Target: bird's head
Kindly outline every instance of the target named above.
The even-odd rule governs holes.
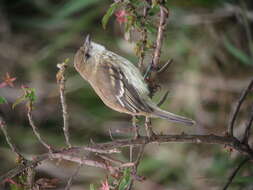
[[[74,60],[74,65],[76,69],[80,74],[85,75],[85,73],[89,72],[92,67],[94,67],[101,54],[102,54],[105,49],[105,47],[101,45],[91,41],[90,35],[87,35],[86,39],[85,39],[84,43],[79,49],[75,55]],[[85,78],[87,78],[86,76]]]

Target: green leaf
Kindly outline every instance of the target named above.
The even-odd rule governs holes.
[[[110,8],[109,8],[104,16],[103,15],[102,21],[102,25],[104,29],[105,29],[108,22],[110,18],[118,7],[120,5],[116,2],[112,4],[111,4]]]
[[[22,96],[16,99],[12,106],[12,108],[13,110],[16,106],[17,105],[25,101],[26,97],[25,99],[25,95]]]
[[[90,190],[95,190],[95,188],[94,184],[90,184]]]
[[[33,88],[27,88],[26,91],[25,98],[32,102],[34,102],[36,99],[37,98],[35,94],[35,89]]]
[[[130,169],[128,168],[129,169],[125,169],[124,172],[123,176],[119,185],[119,188],[117,189],[122,190],[124,190],[130,185],[131,181]]]
[[[156,33],[157,29],[155,28],[156,27],[151,24],[153,23],[147,22],[145,26],[148,31],[149,32],[153,34]]]
[[[4,97],[0,96],[0,104],[4,104],[8,102],[7,101]]]
[[[33,88],[23,88],[24,92],[24,94],[15,101],[12,106],[12,109],[14,109],[16,105],[17,105],[25,101],[27,101],[34,102],[36,99],[37,98],[35,93],[35,89]]]
[[[236,58],[242,63],[248,65],[252,65],[252,61],[253,62],[247,54],[238,48],[233,45],[226,37],[224,40],[224,45],[228,52],[234,56]]]

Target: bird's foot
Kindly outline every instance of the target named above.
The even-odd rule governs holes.
[[[156,133],[151,129],[153,128],[149,128],[147,131],[147,136],[149,140],[155,140],[157,137]]]

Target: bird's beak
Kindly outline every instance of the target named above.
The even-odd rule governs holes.
[[[84,46],[85,47],[89,48],[91,43],[91,39],[89,34],[88,34],[85,39]]]

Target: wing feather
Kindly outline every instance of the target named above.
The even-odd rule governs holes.
[[[126,78],[126,77],[120,67],[118,67],[108,61],[104,61],[101,65],[105,72],[109,73],[108,74],[111,87],[111,89],[114,93],[111,94],[115,95],[117,100],[119,104],[129,111],[134,113],[145,112],[151,112],[153,111],[151,107],[144,100],[141,96],[140,92],[134,87],[134,85],[129,82]]]

